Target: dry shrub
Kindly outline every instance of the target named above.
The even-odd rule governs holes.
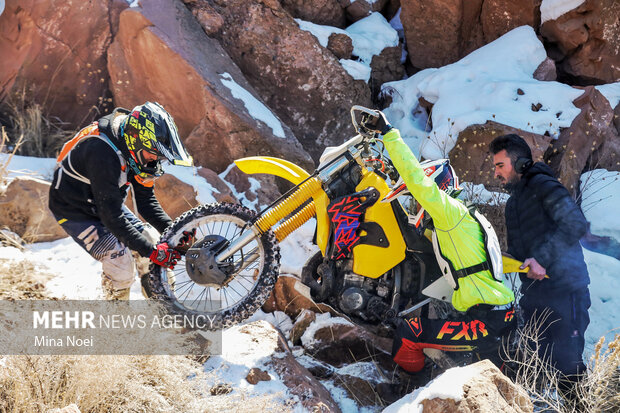
[[[539,338],[545,333],[540,327],[550,315],[549,311],[544,311],[533,321],[528,323],[518,331],[517,338],[512,342],[513,348],[504,348],[505,360],[510,369],[509,374],[515,383],[525,389],[536,406],[535,411],[566,413],[581,413],[585,412],[608,413],[620,411],[620,335],[616,335],[615,340],[608,344],[607,349],[603,351],[604,338],[600,339],[596,347],[596,351],[589,364],[587,374],[581,382],[576,385],[572,400],[566,400],[561,396],[560,383],[563,378],[562,374],[552,367],[546,357],[540,357],[538,352],[539,346]]]
[[[605,339],[602,336],[595,347],[595,352],[590,361],[589,372],[588,376],[584,381],[580,389],[579,396],[587,412],[611,413],[620,411],[620,334],[616,334],[614,340],[609,343],[604,350]]]
[[[26,156],[45,157],[55,157],[64,143],[76,132],[72,130],[66,130],[67,125],[59,120],[46,116],[41,105],[33,102],[25,88],[22,89],[9,97],[1,108],[1,117],[7,126],[7,133],[12,143],[21,142],[21,146],[17,148],[17,154]]]
[[[200,364],[184,356],[9,356],[4,359],[4,366],[0,368],[0,412],[41,412],[75,403],[84,412],[205,412],[204,395],[208,393]]]
[[[52,275],[45,273],[43,269],[26,260],[10,260],[0,259],[0,300],[15,300],[38,299],[44,299],[49,297],[45,290],[45,285],[46,281],[52,278]]]

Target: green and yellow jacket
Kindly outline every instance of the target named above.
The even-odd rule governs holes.
[[[455,270],[467,268],[488,261],[485,246],[484,235],[477,220],[470,214],[468,208],[460,201],[451,197],[439,188],[432,179],[426,176],[422,167],[407,145],[403,141],[397,129],[392,129],[384,135],[383,141],[393,163],[405,182],[409,191],[432,218],[438,242],[443,256],[450,260]],[[514,293],[503,282],[495,280],[490,271],[485,270],[458,279],[458,288],[453,292],[452,305],[459,311],[465,311],[476,304],[504,305],[514,301]]]

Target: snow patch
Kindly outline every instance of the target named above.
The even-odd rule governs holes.
[[[445,158],[454,146],[459,133],[470,125],[493,121],[542,135],[547,134],[555,138],[559,136],[560,128],[568,127],[580,110],[571,103],[584,92],[557,82],[544,82],[533,79],[533,73],[546,56],[545,49],[530,26],[521,26],[479,49],[457,62],[438,69],[427,69],[406,80],[386,83],[382,88],[383,92],[393,98],[386,114],[394,126],[400,129],[414,153],[420,152],[425,159]],[[420,96],[433,104],[431,131],[425,112],[418,107]],[[531,107],[541,105],[539,111],[533,111]]]
[[[549,20],[554,20],[566,13],[578,7],[586,1],[584,0],[543,0],[540,7],[541,15],[541,25],[545,22]]]
[[[582,193],[581,207],[587,220],[592,224],[590,229],[592,233],[600,236],[609,236],[614,238],[620,242],[620,215],[616,212],[620,203],[620,172],[598,169],[582,174],[580,181],[580,186]]]
[[[344,69],[356,80],[362,80],[366,82],[370,81],[371,71],[370,66],[358,61],[347,59],[340,59],[339,61]]]
[[[596,89],[603,94],[610,104],[612,110],[616,108],[620,102],[620,82],[615,82],[617,83],[612,83],[603,85],[595,86]]]
[[[272,129],[274,135],[281,138],[285,138],[285,134],[282,126],[280,122],[269,108],[268,108],[245,89],[237,83],[234,80],[230,74],[225,72],[220,75],[222,84],[230,90],[233,97],[242,101],[249,114],[255,119],[264,123]]]
[[[317,24],[299,19],[294,19],[302,30],[310,32],[314,37],[316,37],[322,47],[327,48],[328,44],[329,36],[334,33],[343,34],[348,35],[346,31],[332,26],[322,25]]]
[[[507,201],[510,195],[506,193],[488,191],[482,184],[475,184],[467,182],[460,183],[460,185],[463,189],[458,199],[466,200],[476,204],[485,204],[493,206],[497,206],[504,205]]]
[[[51,181],[53,176],[56,165],[56,158],[39,158],[35,157],[14,155],[8,164],[7,169],[7,177],[11,178],[19,176],[26,176]],[[11,155],[4,153],[0,153],[0,165],[3,165]]]

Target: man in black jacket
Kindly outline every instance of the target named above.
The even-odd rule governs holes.
[[[528,273],[521,275],[521,291],[523,295],[520,302],[526,320],[538,319],[541,337],[539,354],[543,357],[550,356],[553,364],[565,376],[561,383],[563,390],[569,390],[585,371],[582,355],[584,347],[584,334],[589,322],[588,310],[590,306],[589,277],[579,240],[587,231],[587,221],[567,190],[554,176],[550,168],[542,162],[533,163],[530,147],[519,135],[509,134],[494,139],[489,146],[494,156],[495,176],[500,179],[511,195],[506,205],[505,215],[507,231],[508,252],[523,263],[522,268],[530,267]],[[541,312],[552,311],[546,320],[540,320]]]
[[[120,108],[83,129],[70,141],[65,144],[58,158],[58,167],[54,174],[49,196],[49,207],[64,230],[103,266],[102,285],[105,297],[109,299],[127,299],[137,264],[140,277],[148,270],[149,260],[164,267],[173,268],[180,254],[165,243],[157,244],[159,235],[171,222],[154,195],[154,180],[163,173],[160,161],[165,159],[174,164],[191,166],[192,160],[181,142],[172,117],[157,103],[146,102],[130,111]],[[124,204],[129,185],[132,186],[138,211],[149,224],[142,223]],[[188,232],[180,242],[191,242],[193,233]],[[130,251],[136,251],[140,258],[134,260]]]

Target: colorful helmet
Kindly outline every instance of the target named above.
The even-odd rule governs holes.
[[[459,185],[458,178],[448,159],[440,159],[436,160],[427,160],[420,163],[425,172],[426,176],[434,180],[438,187],[452,197],[457,197],[460,193],[462,189]]]
[[[167,159],[170,163],[177,165],[192,166],[192,159],[181,142],[177,128],[171,115],[167,113],[159,103],[146,102],[145,104],[135,107],[121,126],[121,132],[129,153],[127,161],[132,170],[139,176],[158,176],[162,174],[160,160]],[[145,157],[145,152],[157,156],[157,161],[149,161]]]

